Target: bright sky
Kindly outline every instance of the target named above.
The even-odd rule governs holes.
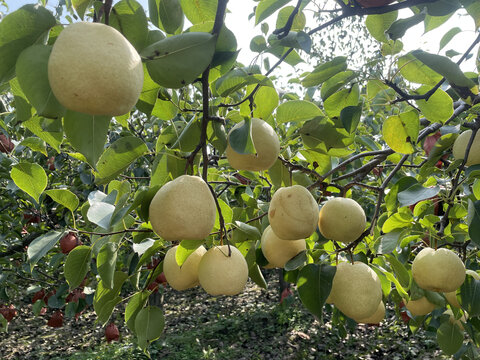
[[[423,32],[423,24],[420,24],[415,27],[408,30],[406,36],[402,39],[404,43],[404,49],[408,51],[416,49],[421,49],[434,53],[438,52],[438,45],[440,40],[447,31],[453,27],[457,26],[467,30],[458,35],[442,50],[441,55],[447,50],[453,49],[460,53],[464,52],[476,37],[473,19],[469,16],[464,15],[462,16],[454,15],[447,23],[436,29],[424,35]],[[248,20],[248,17],[256,4],[253,0],[230,0],[228,4],[229,13],[226,18],[226,23],[229,28],[235,35],[237,39],[239,49],[242,49],[239,55],[239,61],[248,65],[257,54],[251,52],[249,48],[250,40],[255,36],[261,34],[260,25],[254,27],[254,19]],[[10,12],[27,3],[35,3],[38,1],[32,0],[6,0]],[[462,67],[464,71],[474,71],[474,61],[470,61]],[[275,26],[276,15],[272,15],[269,19],[270,31],[272,31]],[[307,11],[307,23],[314,27],[315,25],[311,16],[312,12]],[[144,9],[148,10],[148,0],[136,0],[141,3]],[[58,0],[48,0],[49,6],[54,6],[58,4]],[[407,17],[413,15],[409,10],[405,10],[402,17]],[[291,70],[288,65],[282,65],[284,70],[290,72]],[[0,11],[5,11],[1,7]]]

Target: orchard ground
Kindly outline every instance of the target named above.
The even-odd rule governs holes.
[[[348,335],[334,325],[329,314],[325,317],[323,326],[304,308],[294,288],[293,295],[280,304],[278,290],[276,286],[277,271],[269,270],[265,276],[272,284],[267,291],[249,281],[243,294],[232,297],[211,297],[198,287],[180,293],[168,287],[164,291],[163,307],[166,320],[165,332],[160,339],[152,344],[149,354],[155,359],[279,359],[385,359],[447,359],[436,346],[435,333],[421,329],[413,335],[409,333],[408,326],[397,319],[392,307],[388,308],[386,319],[378,326],[355,325],[352,321],[346,324],[356,330],[348,329]],[[106,343],[103,327],[95,323],[95,314],[90,308],[77,320],[67,319],[62,328],[55,329],[46,326],[47,316],[34,317],[28,299],[24,301],[18,315],[9,326],[9,332],[0,339],[0,358],[5,360],[22,359],[68,359],[72,360],[95,359],[148,359],[145,355],[132,344],[133,336],[124,325],[122,318],[115,321],[120,330],[120,342]]]

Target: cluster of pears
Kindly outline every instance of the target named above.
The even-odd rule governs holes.
[[[91,115],[101,115],[112,116],[123,115],[129,112],[138,100],[143,86],[144,74],[141,59],[137,51],[123,35],[113,27],[100,23],[78,22],[67,26],[60,34],[54,44],[48,62],[48,78],[53,93],[60,103],[67,109]]]
[[[467,274],[473,276],[476,280],[480,280],[480,276],[475,272],[471,270],[466,270],[464,265],[460,258],[452,251],[448,249],[442,248],[436,250],[432,248],[425,248],[417,254],[412,264],[412,274],[413,278],[419,287],[426,290],[443,293],[450,305],[454,307],[461,308],[456,296],[456,291],[463,283]],[[406,307],[413,316],[419,316],[426,315],[433,311],[437,306],[431,302],[424,296],[418,299],[411,300],[406,303]]]
[[[149,217],[153,230],[164,239],[169,241],[192,240],[198,240],[200,245],[210,233],[214,227],[216,216],[216,204],[210,189],[203,179],[197,176],[183,175],[166,184],[157,191],[150,204]],[[170,248],[167,252],[164,260],[163,269],[166,278],[171,287],[177,290],[184,290],[199,285],[210,295],[234,295],[240,293],[244,288],[248,279],[248,267],[245,259],[240,251],[233,246],[226,245],[213,247],[208,250],[202,244],[179,267],[176,257],[177,246]]]

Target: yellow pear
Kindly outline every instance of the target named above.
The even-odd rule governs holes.
[[[412,264],[412,275],[418,286],[426,290],[441,292],[452,292],[459,288],[463,283],[465,279],[465,268],[463,263],[459,257],[451,250],[443,248],[436,250],[432,248],[425,248],[417,254]]]
[[[252,129],[251,130],[252,140],[256,150],[256,154],[241,154],[237,152],[231,147],[229,142],[226,149],[227,160],[234,169],[240,170],[259,171],[268,169],[274,164],[278,157],[280,152],[280,145],[278,137],[276,133],[270,125],[261,119],[253,118],[252,117],[251,122]],[[244,125],[244,121],[241,121],[230,130],[228,137],[230,140],[230,134],[236,129]]]
[[[103,115],[116,116],[128,113],[136,103],[142,90],[144,75],[140,56],[135,49],[121,33],[112,27],[100,23],[78,22],[66,27],[60,34],[54,44],[48,63],[48,76],[50,85],[55,96],[63,106],[71,110],[92,115]]]
[[[176,257],[176,253],[178,246],[174,246],[168,250],[165,256],[163,264],[163,271],[169,285],[174,289],[180,291],[194,287],[199,284],[198,279],[198,266],[203,256],[207,251],[203,245],[195,250],[184,262],[181,267],[177,264]]]
[[[248,279],[248,266],[246,261],[241,252],[235,246],[230,246],[231,253],[229,257],[229,248],[226,244],[222,246],[215,246],[208,250],[200,262],[198,270],[198,276],[201,287],[210,295],[236,295],[243,291]]]
[[[444,295],[447,300],[450,304],[452,306],[457,308],[461,308],[461,306],[459,302],[458,301],[456,294],[456,289],[455,291],[444,293]],[[471,276],[475,278],[473,279],[480,280],[480,275],[476,272],[472,270],[466,270],[466,274]]]
[[[464,159],[466,150],[468,144],[472,134],[472,130],[466,130],[458,136],[454,143],[453,148],[453,155],[455,160]],[[469,155],[466,164],[468,166],[478,164],[480,164],[480,132],[477,132],[469,152]]]
[[[348,198],[343,198],[339,197],[328,200],[321,208],[319,214],[318,226],[320,231],[325,238],[348,244],[360,237],[360,235],[364,232],[366,224],[366,217],[363,209],[355,200]]]
[[[195,176],[183,175],[168,183],[159,189],[150,203],[149,214],[149,218],[153,229],[159,236],[168,241],[179,240],[201,240],[209,235],[214,225],[217,211],[215,202],[208,186],[201,177]]]
[[[413,316],[417,316],[426,315],[433,311],[436,307],[436,305],[430,302],[426,297],[422,297],[422,298],[415,300],[411,300],[406,303],[406,307],[410,312]]]
[[[369,324],[378,324],[385,318],[386,310],[383,301],[381,301],[377,309],[374,314],[366,318],[357,320],[355,319],[358,323]]]
[[[280,238],[285,240],[306,238],[316,231],[318,215],[318,206],[313,196],[305,187],[298,185],[292,185],[294,186],[281,188],[276,191],[271,200],[268,213],[269,221],[273,232]]]
[[[281,239],[271,230],[271,226],[268,226],[264,231],[261,238],[261,247],[264,257],[268,260],[271,267],[283,268],[287,262],[303,250],[306,250],[306,244],[305,239],[293,240],[285,240]]]
[[[356,262],[352,264],[345,262],[338,264],[333,281],[331,291],[329,297],[335,306],[347,316],[353,319],[367,319],[377,311],[382,298],[382,292],[380,280],[375,272],[367,265],[361,262]]]

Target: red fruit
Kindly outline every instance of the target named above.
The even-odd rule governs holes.
[[[14,306],[15,305],[11,305],[7,307],[5,306],[0,307],[0,314],[8,321],[6,322],[11,322],[11,321],[14,317],[18,315],[18,313]]]
[[[383,171],[383,167],[376,167],[372,169],[372,171],[373,175],[378,176],[376,177],[380,176]]]
[[[154,293],[158,291],[158,286],[159,284],[155,281],[151,282],[147,287],[147,289],[153,292]]]
[[[288,287],[284,289],[281,294],[280,302],[281,304],[284,300],[284,299],[288,298],[288,297],[293,295],[292,291]]]
[[[393,2],[395,0],[356,0],[362,7],[366,8],[375,7],[379,7],[387,5]]]
[[[158,284],[162,284],[165,288],[166,287],[168,283],[164,273],[163,272],[157,276],[155,280]]]
[[[429,155],[431,151],[435,144],[441,136],[441,134],[438,130],[438,132],[425,138],[423,145],[423,148],[427,156]]]
[[[63,326],[63,320],[64,316],[62,311],[60,310],[59,310],[55,312],[48,321],[47,324],[48,326],[56,328],[59,328]]]
[[[147,265],[147,269],[153,269],[159,264],[160,260],[157,258],[153,258],[151,262],[148,264]]]
[[[116,325],[112,322],[105,328],[105,335],[107,342],[116,341],[120,340],[119,339],[119,331]]]
[[[55,169],[54,160],[55,162],[55,157],[50,157],[48,161],[47,160],[47,165],[49,170],[54,171]]]
[[[82,291],[84,290],[82,289],[77,288],[71,292],[70,293],[65,299],[66,303],[73,302],[78,303],[79,299],[84,299],[86,298],[86,294]]]
[[[40,216],[32,213],[25,213],[24,212],[23,217],[26,221],[27,224],[32,223],[39,223],[41,220]]]
[[[400,313],[402,320],[404,323],[408,323],[410,319],[410,318],[406,311],[401,311]]]
[[[233,176],[239,180],[241,184],[245,185],[249,185],[251,182],[251,180],[237,173],[236,172]]]
[[[60,246],[62,253],[67,254],[76,247],[83,244],[78,238],[75,233],[71,232],[70,232],[64,236],[60,241]]]
[[[44,315],[46,314],[47,310],[47,308],[46,307],[42,307],[39,313],[39,315],[43,316]]]
[[[33,300],[32,298],[32,303],[34,303],[38,300],[43,300],[45,296],[45,292],[44,289],[40,289],[42,290],[36,292],[34,295]]]
[[[10,153],[14,148],[15,146],[11,140],[11,139],[4,135],[5,134],[0,134],[0,152],[6,153]]]

